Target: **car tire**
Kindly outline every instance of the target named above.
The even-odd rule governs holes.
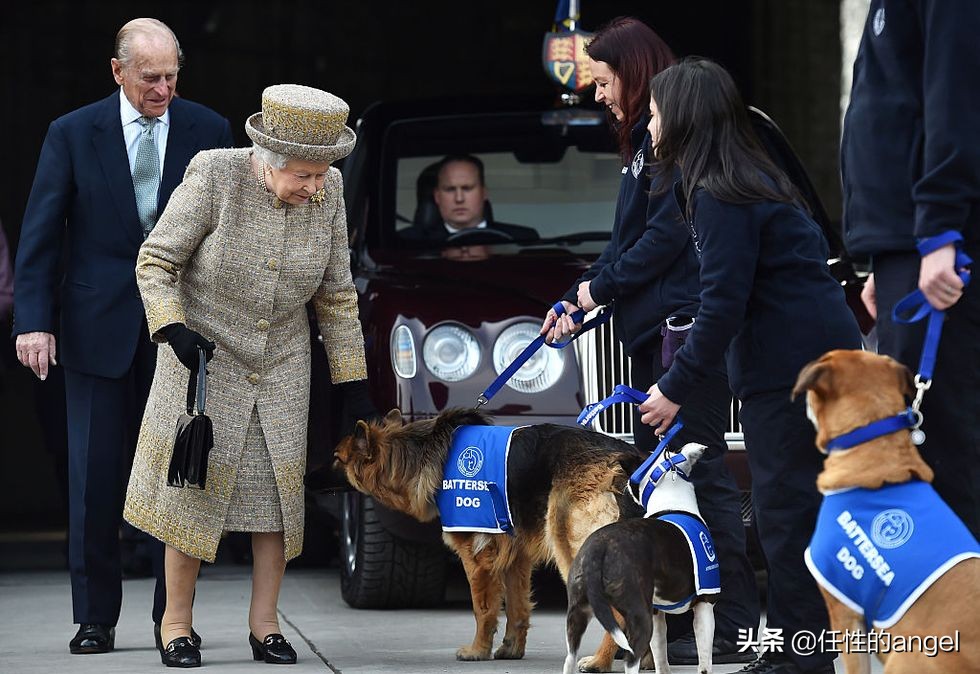
[[[390,609],[431,607],[443,604],[446,589],[447,553],[445,545],[410,541],[399,538],[386,530],[377,515],[375,502],[369,497],[356,492],[344,493],[340,538],[341,590],[342,598],[351,608],[372,609]]]

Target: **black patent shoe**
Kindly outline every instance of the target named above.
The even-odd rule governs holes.
[[[158,623],[154,623],[154,630],[153,628],[155,646],[162,655],[164,651],[164,647],[162,643],[161,630],[161,625]],[[202,638],[192,627],[190,639],[192,644],[200,649],[202,642]]]
[[[161,662],[168,667],[189,668],[201,666],[201,655],[200,648],[193,644],[190,637],[182,636],[171,640],[161,652]]]
[[[268,634],[261,642],[250,632],[249,639],[254,661],[263,661],[270,664],[295,664],[297,660],[296,652],[283,635],[276,633]]]
[[[69,643],[69,649],[72,654],[93,654],[110,652],[114,647],[115,627],[101,624],[81,624],[76,634]]]

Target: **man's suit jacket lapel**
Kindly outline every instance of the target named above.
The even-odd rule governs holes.
[[[182,180],[187,166],[201,145],[195,141],[195,121],[184,102],[174,97],[169,108],[170,112],[170,124],[163,172],[159,194],[158,214],[162,212],[172,193]]]
[[[101,102],[99,111],[94,121],[93,144],[105,177],[108,188],[119,216],[118,220],[124,228],[127,235],[141,245],[143,237],[138,215],[133,184],[122,129],[119,107],[119,92],[112,94]]]

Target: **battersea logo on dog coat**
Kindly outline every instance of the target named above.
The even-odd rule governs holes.
[[[667,513],[656,517],[660,520],[667,522],[675,526],[683,532],[688,543],[692,558],[695,580],[695,593],[678,603],[667,605],[653,604],[654,608],[669,613],[683,613],[687,611],[691,603],[696,596],[719,593],[721,588],[720,570],[710,533],[703,522],[695,516],[684,513]]]
[[[819,584],[840,601],[854,611],[865,616],[865,621],[877,628],[888,628],[898,622],[913,603],[930,585],[960,561],[980,556],[980,544],[927,482],[915,481],[872,490],[857,488],[826,495],[820,510],[814,535],[805,553],[806,564]]]
[[[442,487],[436,494],[436,504],[439,510],[443,531],[460,531],[494,533],[510,532],[513,526],[507,496],[507,459],[512,435],[519,427],[477,426],[459,426],[454,432],[444,468]]]

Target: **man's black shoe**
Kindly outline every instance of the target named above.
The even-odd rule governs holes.
[[[344,492],[355,491],[355,488],[347,480],[345,472],[341,469],[334,469],[332,465],[328,464],[324,464],[317,468],[308,472],[304,479],[305,486],[313,492],[337,493]]]
[[[161,631],[161,627],[159,623],[154,623],[154,627],[153,629],[155,646],[160,653],[163,654],[165,650],[162,643]],[[195,647],[200,648],[202,643],[202,638],[192,627],[190,641]]]
[[[76,634],[69,644],[71,654],[85,654],[106,653],[114,649],[115,626],[96,624],[81,624]]]
[[[758,657],[754,650],[750,649],[741,652],[737,644],[727,639],[716,636],[713,641],[712,658],[712,664],[729,664],[754,662]],[[698,663],[698,655],[695,634],[691,632],[668,644],[667,648],[668,662],[672,665],[694,665]]]
[[[772,653],[764,653],[759,659],[738,671],[739,674],[835,674],[835,669],[832,663],[813,670],[801,670],[786,654]]]

